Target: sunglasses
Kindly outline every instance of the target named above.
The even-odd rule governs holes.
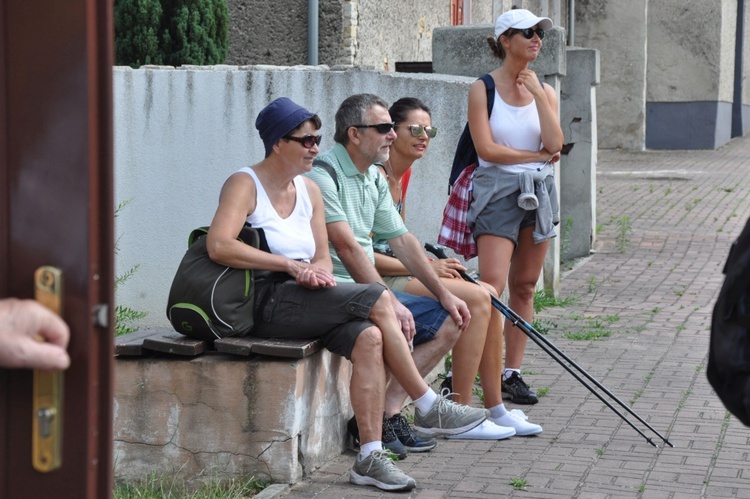
[[[389,133],[395,126],[395,123],[378,123],[380,124],[362,125],[351,125],[352,127],[359,128],[375,128],[377,132],[384,135]]]
[[[315,145],[320,145],[322,139],[322,135],[306,135],[302,137],[293,137],[295,136],[283,137],[287,140],[294,141],[300,143],[304,148],[311,149]]]
[[[535,29],[531,28],[527,28],[523,29],[512,29],[508,31],[510,31],[509,36],[511,36],[516,33],[522,33],[526,39],[532,39],[535,33],[541,39],[543,39],[545,35],[545,31],[540,28]]]
[[[431,139],[435,137],[437,133],[437,128],[432,126],[426,126],[414,124],[406,125],[411,132],[412,136],[417,137],[421,136],[423,132],[426,133],[427,137]]]

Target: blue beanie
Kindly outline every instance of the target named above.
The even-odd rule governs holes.
[[[274,144],[296,127],[308,119],[315,115],[284,96],[273,101],[260,111],[256,120],[255,126],[258,130],[265,147],[265,157],[269,156],[272,150]]]

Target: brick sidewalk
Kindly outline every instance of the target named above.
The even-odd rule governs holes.
[[[545,430],[541,436],[488,442],[445,440],[430,454],[412,454],[398,465],[418,481],[418,489],[398,497],[444,498],[671,497],[750,497],[750,430],[728,414],[710,388],[705,375],[712,306],[723,280],[721,270],[729,247],[750,215],[750,136],[737,139],[717,151],[599,152],[598,179],[598,252],[563,277],[560,296],[572,298],[574,303],[538,314],[548,338],[674,444],[675,448],[663,447],[659,438],[648,432],[660,448],[653,447],[530,341],[524,366],[525,378],[535,389],[549,389],[536,406],[521,408]],[[394,497],[375,488],[349,485],[347,476],[355,454],[350,451],[310,475],[307,480],[279,494],[285,497]],[[515,489],[510,480],[527,485]],[[596,334],[609,335],[599,339],[587,339]],[[644,426],[631,417],[632,422],[645,431]],[[577,333],[585,339],[569,338]]]

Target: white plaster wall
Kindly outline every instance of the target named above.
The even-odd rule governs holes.
[[[601,84],[597,93],[597,114],[599,118],[599,148],[620,148],[642,150],[645,144],[646,71],[648,34],[646,29],[647,23],[647,12],[653,3],[646,0],[577,0],[576,8],[575,42],[577,46],[600,50],[601,72]]]
[[[647,98],[648,102],[662,102],[733,101],[734,62],[737,6],[736,1],[724,0],[717,2],[693,2],[687,3],[682,0],[662,0],[648,3],[648,77]]]
[[[466,117],[466,97],[472,78],[443,75],[413,75],[352,70],[330,71],[323,67],[218,67],[149,68],[134,69],[119,67],[114,69],[115,139],[115,200],[131,200],[116,218],[117,255],[116,268],[118,275],[138,263],[139,270],[116,291],[117,302],[149,313],[140,326],[168,326],[165,313],[167,294],[176,268],[186,248],[187,236],[194,227],[210,224],[224,180],[237,169],[263,159],[263,146],[253,125],[260,109],[276,97],[287,96],[322,116],[323,151],[332,146],[334,114],[341,101],[351,94],[365,92],[378,94],[390,103],[403,96],[418,96],[432,109],[433,123],[441,129],[425,157],[415,165],[409,192],[408,227],[423,241],[436,241],[447,193],[447,181],[455,147]]]

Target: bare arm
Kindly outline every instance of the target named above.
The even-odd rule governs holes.
[[[368,283],[379,282],[385,286],[384,282],[362,247],[357,241],[347,221],[327,223],[329,239],[340,259],[355,282],[362,283]],[[393,293],[390,293],[393,306],[407,342],[412,340],[416,331],[413,317],[410,311],[400,303]]]
[[[487,113],[487,105],[486,88],[483,82],[479,81],[472,84],[469,93],[469,101],[468,122],[474,144],[478,154],[481,158],[487,161],[500,164],[512,164],[551,161],[562,146],[562,134],[557,117],[557,100],[554,96],[554,109],[550,106],[547,89],[542,89],[534,74],[536,89],[540,97],[535,96],[538,109],[541,105],[540,118],[544,148],[538,151],[531,151],[514,149],[494,142],[489,124],[489,117]],[[559,133],[555,132],[545,133],[548,128],[552,129],[556,128]],[[549,93],[555,94],[550,87]]]
[[[248,215],[254,212],[256,205],[256,190],[254,180],[248,174],[236,173],[229,178],[222,188],[219,204],[207,235],[207,247],[210,259],[218,263],[235,268],[260,269],[287,273],[308,287],[319,287],[334,282],[332,274],[327,270],[320,267],[262,251],[252,247],[236,239],[243,226]],[[319,233],[316,237],[316,245],[320,237]],[[315,275],[316,279],[311,279],[311,273]]]
[[[470,315],[467,305],[448,290],[430,265],[418,241],[412,234],[408,232],[400,236],[390,239],[389,242],[394,252],[407,269],[423,283],[438,300],[462,330],[468,326],[470,319]]]

